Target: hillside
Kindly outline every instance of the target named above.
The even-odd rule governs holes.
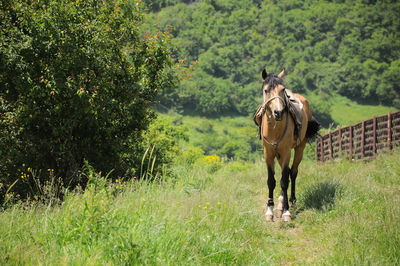
[[[326,120],[325,125],[335,122],[330,115],[331,106],[326,106],[325,99],[338,94],[363,104],[394,106],[399,108],[400,58],[400,26],[399,22],[400,6],[399,1],[315,1],[267,1],[227,0],[197,1],[179,0],[169,1],[160,0],[156,1],[146,1],[150,6],[144,29],[150,32],[159,27],[173,33],[176,47],[175,56],[186,66],[194,63],[193,78],[183,81],[176,89],[162,90],[160,98],[161,103],[180,112],[198,115],[213,116],[239,114],[246,116],[254,112],[261,97],[260,85],[261,79],[260,73],[264,67],[270,72],[278,73],[285,67],[288,73],[286,80],[287,86],[296,92],[317,95],[319,99],[310,103],[317,117],[321,120]]]
[[[267,191],[266,178],[266,168],[262,160],[255,163],[241,163],[233,162],[222,165],[215,159],[207,159],[200,164],[176,166],[173,170],[176,177],[160,183],[149,183],[145,181],[107,184],[105,180],[93,174],[89,187],[85,192],[69,193],[60,206],[40,205],[15,205],[0,214],[0,264],[83,264],[233,264],[246,265],[269,264],[275,265],[288,264],[345,264],[358,265],[363,264],[396,265],[400,264],[400,228],[398,224],[400,216],[400,165],[399,160],[400,150],[378,156],[377,160],[369,162],[346,162],[318,165],[308,159],[301,164],[298,181],[298,203],[293,222],[288,223],[276,222],[267,224],[262,213]]]

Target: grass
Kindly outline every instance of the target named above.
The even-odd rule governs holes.
[[[335,95],[331,101],[332,105],[331,108],[331,114],[332,118],[335,122],[341,126],[345,126],[357,123],[370,118],[374,116],[378,116],[388,114],[389,112],[393,112],[397,110],[397,108],[380,105],[362,105],[355,102],[343,96]]]
[[[109,264],[156,264],[160,265],[193,264],[229,264],[250,265],[281,264],[351,264],[398,265],[400,261],[400,164],[399,160],[400,150],[378,156],[376,161],[329,163],[318,165],[308,159],[301,164],[297,186],[298,205],[296,211],[292,211],[294,218],[290,223],[276,222],[267,224],[262,213],[267,193],[266,168],[262,160],[254,163],[236,162],[225,163],[217,172],[212,173],[205,167],[192,168],[186,165],[176,165],[173,170],[176,176],[160,183],[151,183],[144,181],[120,184],[110,184],[101,178],[96,178],[85,192],[68,193],[65,200],[60,206],[35,205],[27,208],[16,204],[0,214],[0,264],[73,264],[86,265]],[[280,192],[276,189],[276,198]]]

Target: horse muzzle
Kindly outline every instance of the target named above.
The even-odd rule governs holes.
[[[281,121],[283,117],[284,110],[274,110],[273,113],[274,119],[277,121]]]

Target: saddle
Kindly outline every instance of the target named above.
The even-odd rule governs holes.
[[[303,112],[302,113],[303,106],[302,102],[297,98],[295,96],[293,92],[287,89],[285,89],[285,99],[286,103],[289,113],[292,117],[295,123],[295,131],[294,133],[295,139],[299,139],[299,133],[301,130],[302,126]],[[263,104],[258,107],[258,108],[253,117],[253,119],[255,123],[259,128],[259,132],[260,138],[261,140],[261,133],[262,115],[266,112],[265,108],[266,108],[264,104]]]

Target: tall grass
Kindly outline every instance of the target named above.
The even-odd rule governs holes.
[[[209,171],[206,167],[182,165],[177,165],[171,170],[175,173],[174,177],[160,183],[141,181],[111,184],[104,178],[93,175],[86,191],[66,194],[64,202],[58,206],[42,204],[26,208],[16,205],[0,213],[0,264],[77,264],[81,265],[114,264],[156,264],[160,265],[191,264],[236,264],[249,265],[282,264],[387,264],[398,265],[400,261],[400,164],[399,159],[400,149],[391,153],[379,156],[377,160],[369,162],[353,162],[329,163],[321,165],[306,160],[301,165],[297,184],[298,200],[297,210],[293,211],[294,219],[291,223],[278,222],[268,223],[264,220],[263,206],[267,198],[266,166],[261,160],[254,163],[230,162],[221,167],[217,172]]]

